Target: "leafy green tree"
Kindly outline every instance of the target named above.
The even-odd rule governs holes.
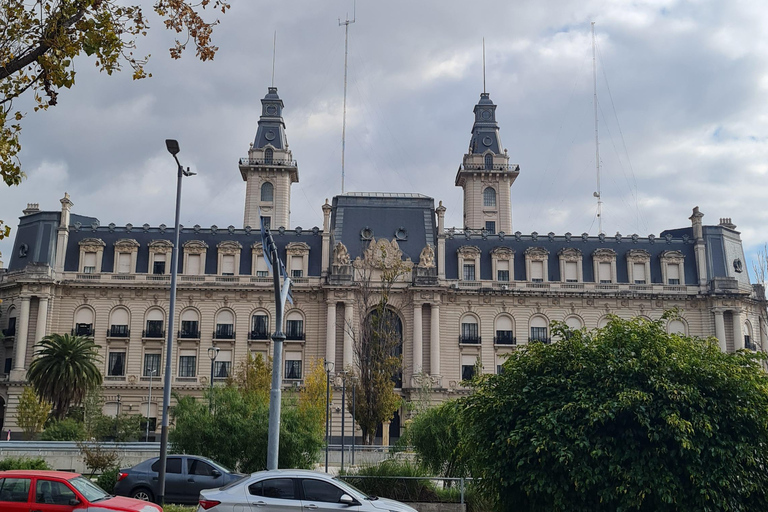
[[[562,340],[552,345],[532,344],[513,353],[504,364],[504,372],[478,380],[474,393],[465,400],[462,413],[467,452],[473,456],[473,474],[498,501],[500,511],[744,511],[765,510],[768,503],[768,376],[762,366],[767,356],[744,351],[725,355],[713,341],[665,333],[662,322],[612,319],[607,327],[592,332],[570,331],[563,324],[553,328]]]
[[[61,420],[67,415],[70,405],[80,403],[90,389],[102,385],[102,376],[97,365],[99,360],[98,347],[92,339],[78,336],[51,334],[35,346],[37,352],[27,372],[27,378],[39,396],[53,404],[53,413],[55,418]]]
[[[150,76],[144,69],[148,58],[134,55],[137,38],[148,35],[149,25],[139,2],[127,4],[118,0],[6,0],[0,3],[0,177],[9,186],[18,185],[24,176],[21,170],[19,134],[24,113],[13,108],[13,100],[26,93],[35,96],[35,110],[45,109],[57,103],[59,91],[63,88],[71,88],[75,82],[75,58],[84,54],[93,58],[97,67],[110,75],[126,64],[132,68],[134,80]],[[172,58],[180,58],[189,41],[195,46],[197,57],[204,61],[212,59],[218,49],[211,41],[212,31],[218,20],[207,22],[201,15],[203,9],[210,7],[223,13],[230,7],[226,0],[154,0],[153,9],[162,19],[165,27],[177,33],[185,33],[184,41],[177,39],[170,51]],[[11,230],[0,221],[0,240],[8,235]]]
[[[172,411],[175,427],[168,435],[174,450],[186,453],[193,453],[209,457],[225,465],[246,473],[266,469],[269,414],[269,400],[260,392],[248,392],[231,385],[213,388],[215,407],[214,414],[210,412],[207,398],[200,400],[190,396],[176,396],[177,402]],[[281,412],[279,459],[279,467],[312,468],[323,445],[323,417],[309,408],[300,407],[291,400],[286,400]]]
[[[418,463],[434,475],[439,475],[450,478],[467,476],[466,456],[462,450],[462,438],[460,428],[460,422],[463,406],[459,401],[450,400],[422,412],[409,421],[404,437],[401,441],[413,448],[417,455]]]
[[[71,418],[66,418],[62,420],[55,420],[48,425],[39,438],[44,441],[81,441],[86,439],[86,433],[83,423]]]
[[[107,416],[102,414],[95,420],[95,424],[93,430],[93,438],[99,441],[110,440],[117,442],[126,442],[138,440],[141,435],[141,430],[140,428],[143,417],[139,415],[134,415],[120,414],[115,417]]]
[[[45,424],[49,417],[51,409],[51,404],[39,397],[31,387],[27,386],[23,390],[19,398],[19,403],[16,412],[16,421],[18,425],[22,430],[26,439],[30,440],[38,433],[42,431]]]

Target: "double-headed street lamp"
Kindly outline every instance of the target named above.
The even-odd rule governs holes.
[[[330,361],[324,360],[324,366],[327,378],[326,383],[326,426],[325,439],[326,443],[325,450],[325,471],[328,472],[328,467],[329,445],[330,440],[329,436],[330,414],[330,375],[334,368],[334,363]]]
[[[166,342],[166,361],[164,379],[161,437],[158,483],[159,490],[157,498],[159,504],[164,505],[169,419],[168,411],[171,397],[171,363],[173,343],[173,334],[176,293],[176,285],[178,270],[178,257],[180,214],[182,177],[196,175],[183,167],[176,156],[180,150],[178,142],[172,139],[166,139],[166,148],[174,158],[177,165],[177,185],[175,215],[175,228],[174,232],[175,240],[172,251],[169,315]]]
[[[209,357],[211,361],[210,386],[209,407],[211,414],[213,410],[213,395],[214,373],[215,363],[220,350],[220,347],[209,347],[207,351]]]

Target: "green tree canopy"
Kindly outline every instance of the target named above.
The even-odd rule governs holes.
[[[80,403],[91,388],[101,385],[103,379],[96,362],[100,360],[97,345],[89,338],[69,335],[51,334],[36,345],[36,356],[28,368],[27,379],[41,398],[52,403],[54,418],[61,420],[66,416],[70,405]]]
[[[461,448],[460,418],[463,411],[461,402],[454,400],[449,400],[437,406],[427,409],[416,416],[408,423],[404,438],[400,442],[412,446],[417,455],[418,462],[433,475],[439,475],[447,477],[463,477],[467,475],[466,457]]]
[[[552,345],[533,344],[514,352],[503,366],[503,373],[480,379],[474,393],[463,402],[467,450],[473,457],[473,472],[497,499],[502,511],[749,511],[766,509],[768,500],[768,376],[761,366],[766,356],[747,352],[724,354],[713,341],[667,334],[661,322],[613,319],[606,328],[591,332],[571,332],[561,325],[553,330],[564,339]]]
[[[140,4],[113,0],[4,0],[0,5],[0,177],[9,186],[19,184],[23,177],[19,155],[21,149],[19,134],[24,113],[13,108],[13,100],[26,93],[34,95],[37,111],[55,105],[61,88],[71,88],[75,82],[75,58],[83,54],[91,56],[100,70],[111,74],[127,63],[131,68],[135,79],[151,76],[144,70],[148,58],[134,55],[137,38],[148,35],[149,25]],[[207,7],[224,13],[229,7],[227,0],[154,0],[153,9],[161,17],[166,28],[182,35],[169,50],[173,58],[180,58],[189,41],[194,45],[197,57],[204,61],[212,59],[218,48],[212,44],[212,31],[218,20],[206,21],[200,14]],[[0,221],[0,239],[9,234],[9,228]]]

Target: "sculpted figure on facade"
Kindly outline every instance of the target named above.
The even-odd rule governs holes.
[[[337,242],[334,248],[333,255],[333,264],[342,266],[350,264],[350,257],[347,249],[345,245],[341,242]]]
[[[362,259],[359,257],[355,259],[354,264],[355,268],[361,268],[365,267],[374,268],[385,270],[391,270],[400,265],[404,265],[404,270],[412,268],[412,263],[409,258],[403,262],[403,254],[398,244],[395,240],[389,241],[383,238],[378,240],[373,238],[365,250]]]
[[[422,250],[419,259],[418,267],[423,268],[435,268],[435,263],[434,261],[435,257],[434,250],[431,245],[426,245]]]

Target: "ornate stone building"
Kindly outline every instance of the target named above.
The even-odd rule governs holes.
[[[666,309],[679,308],[680,319],[668,321],[667,330],[717,338],[723,351],[768,349],[764,289],[749,284],[739,233],[728,218],[715,225],[703,225],[703,214],[695,207],[687,225],[645,237],[511,232],[511,186],[521,171],[502,147],[493,103],[485,92],[476,106],[471,142],[454,181],[464,192],[462,229],[444,227],[445,205],[421,194],[346,193],[322,204],[323,226],[308,229],[290,226],[290,188],[299,179],[298,166],[288,147],[282,115],[283,104],[274,87],[266,94],[255,140],[238,166],[247,188],[243,228],[184,226],[180,233],[178,295],[172,355],[165,354],[173,228],[165,226],[118,226],[72,212],[74,204],[66,193],[58,210],[46,212],[31,204],[20,219],[8,268],[0,274],[0,326],[2,330],[0,398],[6,414],[2,428],[17,430],[14,416],[35,343],[47,334],[68,332],[93,337],[101,348],[107,413],[159,414],[161,399],[157,391],[148,405],[150,378],[159,390],[166,357],[171,357],[174,390],[200,395],[209,383],[212,363],[214,379],[224,379],[248,353],[269,355],[274,314],[272,279],[265,264],[258,229],[260,212],[271,227],[292,281],[294,301],[286,313],[283,378],[286,386],[300,385],[309,361],[327,359],[340,368],[353,364],[353,333],[360,303],[356,297],[357,270],[377,258],[385,267],[397,264],[408,271],[395,286],[402,337],[403,370],[400,390],[406,401],[412,399],[426,376],[436,401],[467,392],[462,385],[480,362],[484,372],[496,372],[507,354],[530,342],[556,343],[549,331],[550,321],[562,321],[574,328],[602,327],[610,314],[658,319]],[[391,434],[397,437],[403,408],[393,421]],[[220,348],[215,364],[206,355],[211,345]]]

